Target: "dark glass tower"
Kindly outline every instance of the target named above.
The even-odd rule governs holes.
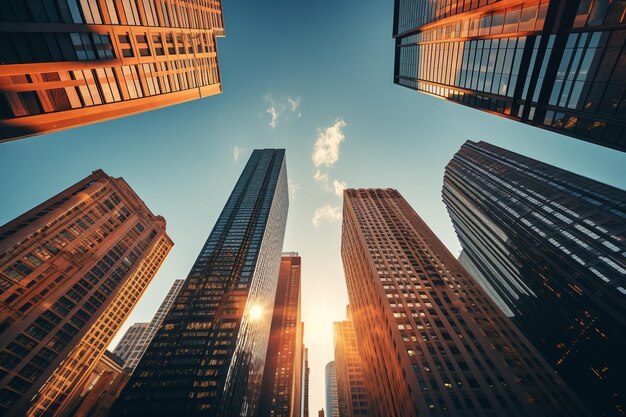
[[[623,356],[626,341],[626,192],[483,142],[467,142],[447,166],[444,181],[443,198],[468,261],[481,275],[480,283],[488,293],[496,295],[508,310],[514,322],[597,416],[621,416],[626,413],[624,376],[626,372]]]
[[[371,416],[379,417],[483,416],[487,417],[540,416],[546,417],[587,415],[582,405],[519,331],[474,281],[397,191],[390,189],[349,189],[344,192],[342,255],[355,334],[362,363]]]
[[[395,0],[394,35],[396,43],[394,82],[409,88],[512,119],[626,152],[626,70],[624,46],[626,38],[625,3],[620,1],[588,0],[486,0],[482,1],[456,0]]]
[[[254,416],[257,409],[270,330],[272,310],[276,292],[288,206],[287,179],[284,150],[265,150],[254,151],[170,310],[127,385],[112,415],[116,417],[125,416],[167,417],[200,416]]]

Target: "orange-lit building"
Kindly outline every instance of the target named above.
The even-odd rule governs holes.
[[[301,412],[303,389],[303,338],[301,320],[301,257],[296,253],[289,252],[282,255],[277,288],[272,317],[272,322],[269,339],[258,411],[257,416],[286,417],[301,417]]]
[[[165,221],[162,217],[153,215],[143,202],[122,178],[113,178],[99,170],[0,228],[0,414],[4,416],[62,416],[81,389],[110,342],[149,284],[173,245],[165,230]]]
[[[221,0],[61,0],[57,2],[46,0],[0,2],[0,121],[0,142],[134,114],[221,93],[221,85],[215,37],[224,36]]]
[[[361,359],[358,350],[356,337],[348,306],[348,320],[333,323],[334,337],[334,342],[335,368],[337,385],[338,413],[339,417],[369,416],[369,407],[363,374]]]
[[[580,402],[524,337],[465,270],[396,190],[388,189],[349,189],[344,192],[342,255],[355,333],[363,368],[371,415],[378,417],[423,417],[444,415],[465,416],[546,416],[578,416],[589,415]]]

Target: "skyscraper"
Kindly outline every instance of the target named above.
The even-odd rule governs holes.
[[[297,253],[289,252],[282,255],[275,301],[273,308],[270,336],[267,352],[259,405],[257,417],[301,417],[303,378],[303,327],[301,323],[301,294],[300,290],[301,274],[301,258]]]
[[[339,417],[339,412],[337,390],[337,382],[336,375],[335,362],[331,360],[325,367],[325,387],[326,413],[331,417]]]
[[[344,192],[342,253],[353,323],[362,360],[371,414],[377,417],[420,417],[447,414],[458,416],[564,416],[587,415],[582,405],[523,336],[471,278],[434,234],[396,190],[388,189],[349,189]]]
[[[334,343],[335,367],[337,386],[338,409],[340,417],[344,417],[365,416],[369,415],[369,407],[363,374],[363,365],[358,350],[356,337],[348,307],[348,320],[333,323],[334,337]]]
[[[124,361],[124,368],[132,370],[133,372],[173,303],[185,279],[176,279],[173,284],[161,305],[153,317],[150,323],[135,323],[129,328],[115,348],[113,352]]]
[[[158,0],[33,0],[33,1],[0,1],[0,61],[2,65],[0,73],[0,142],[120,117],[221,93],[221,84],[215,37],[224,36],[221,0],[180,1],[174,2]]]
[[[113,178],[99,170],[0,228],[0,281],[2,297],[0,304],[0,414],[4,416],[43,416],[62,415],[67,404],[103,354],[105,349],[137,302],[161,265],[173,244],[165,232],[165,220],[151,212],[123,179]]]
[[[309,391],[310,373],[310,369],[308,361],[308,350],[306,347],[304,350],[304,385],[303,406],[303,410],[302,417],[309,417]]]
[[[516,0],[482,1],[455,0],[451,1],[395,0],[394,37],[396,42],[394,80],[396,84],[518,121],[626,152],[626,99],[623,95],[626,78],[623,49],[626,37],[625,5],[621,2],[578,0]]]
[[[143,415],[147,417],[198,416],[253,416],[257,410],[271,323],[271,314],[275,299],[288,206],[287,176],[284,150],[264,149],[253,152],[216,223],[173,304],[113,410],[112,417]]]
[[[484,278],[481,283],[485,290],[499,298],[515,323],[568,384],[597,416],[617,416],[626,414],[624,349],[626,342],[626,192],[483,142],[476,143],[467,141],[447,166],[444,179],[443,198],[464,251],[470,261]]]

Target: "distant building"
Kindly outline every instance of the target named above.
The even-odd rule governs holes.
[[[391,189],[346,189],[344,193],[344,204],[341,248],[353,324],[362,361],[371,415],[378,417],[423,417],[443,415],[567,417],[589,415],[580,402],[509,320],[474,281],[398,192]]]
[[[325,394],[326,406],[326,410],[329,416],[330,417],[339,417],[339,411],[337,391],[337,382],[336,375],[335,362],[331,360],[325,367],[325,386],[326,390]]]
[[[547,0],[453,1],[395,0],[394,30],[395,56],[394,82],[405,87],[491,113],[611,148],[626,151],[626,99],[623,94],[626,77],[623,60],[626,24],[623,2],[576,0]]]
[[[221,0],[186,1],[175,3],[152,0],[133,1],[127,0],[66,0],[60,1],[37,0],[33,1],[0,1],[0,19],[3,27],[0,39],[0,61],[2,65],[0,76],[0,142],[121,117],[221,93],[221,83],[217,52],[216,37],[224,36]]]
[[[514,322],[565,381],[597,416],[620,416],[626,413],[625,364],[623,358],[626,339],[626,191],[615,188],[483,142],[467,141],[446,167],[443,190],[443,198],[467,260],[475,267],[477,281],[512,318]]]
[[[113,352],[124,361],[125,367],[133,372],[153,338],[175,299],[184,282],[184,279],[177,279],[173,284],[161,305],[153,317],[150,323],[136,323],[131,326],[124,335],[116,347]]]
[[[74,398],[122,324],[130,313],[163,262],[173,244],[165,230],[165,221],[162,217],[153,215],[140,198],[123,179],[111,177],[99,170],[0,228],[0,330],[0,414],[4,416],[60,416],[68,411],[68,399]]]
[[[106,417],[119,394],[130,378],[131,371],[123,368],[124,364],[123,361],[107,350],[98,362],[92,371],[90,379],[87,380],[82,392],[77,400],[77,403],[70,412],[66,414],[69,417]]]
[[[156,417],[187,416],[252,417],[257,412],[271,326],[271,317],[276,295],[288,207],[288,196],[285,151],[281,149],[254,150],[175,300],[114,408],[112,417],[131,416]]]
[[[282,254],[277,287],[276,296],[273,308],[272,321],[261,390],[259,406],[257,416],[280,417],[301,417],[303,389],[303,327],[301,323],[301,257],[296,253],[290,252]]]
[[[306,347],[304,350],[304,386],[303,409],[303,417],[309,417],[309,390],[310,374],[310,370],[308,360],[308,350]]]
[[[318,417],[324,417],[325,415],[324,409],[322,409],[318,411]]]
[[[351,321],[351,316],[347,307],[348,313],[348,320],[333,323],[335,364],[336,374],[338,407],[339,417],[369,416],[369,407],[363,372],[363,365],[358,351],[358,347],[353,325]]]
[[[132,369],[135,367],[149,343],[146,339],[147,330],[150,325],[150,322],[137,322],[127,329],[122,338],[113,351],[114,354],[124,361],[125,364],[133,362]],[[127,368],[131,368],[131,366],[126,366]]]

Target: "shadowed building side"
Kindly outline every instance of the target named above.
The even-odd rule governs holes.
[[[626,343],[626,198],[626,191],[569,172],[486,143],[467,141],[446,167],[442,192],[444,201],[466,258],[477,270],[478,282],[507,314],[565,381],[597,416],[622,416],[626,411],[626,402],[623,377],[626,373],[623,354]]]

